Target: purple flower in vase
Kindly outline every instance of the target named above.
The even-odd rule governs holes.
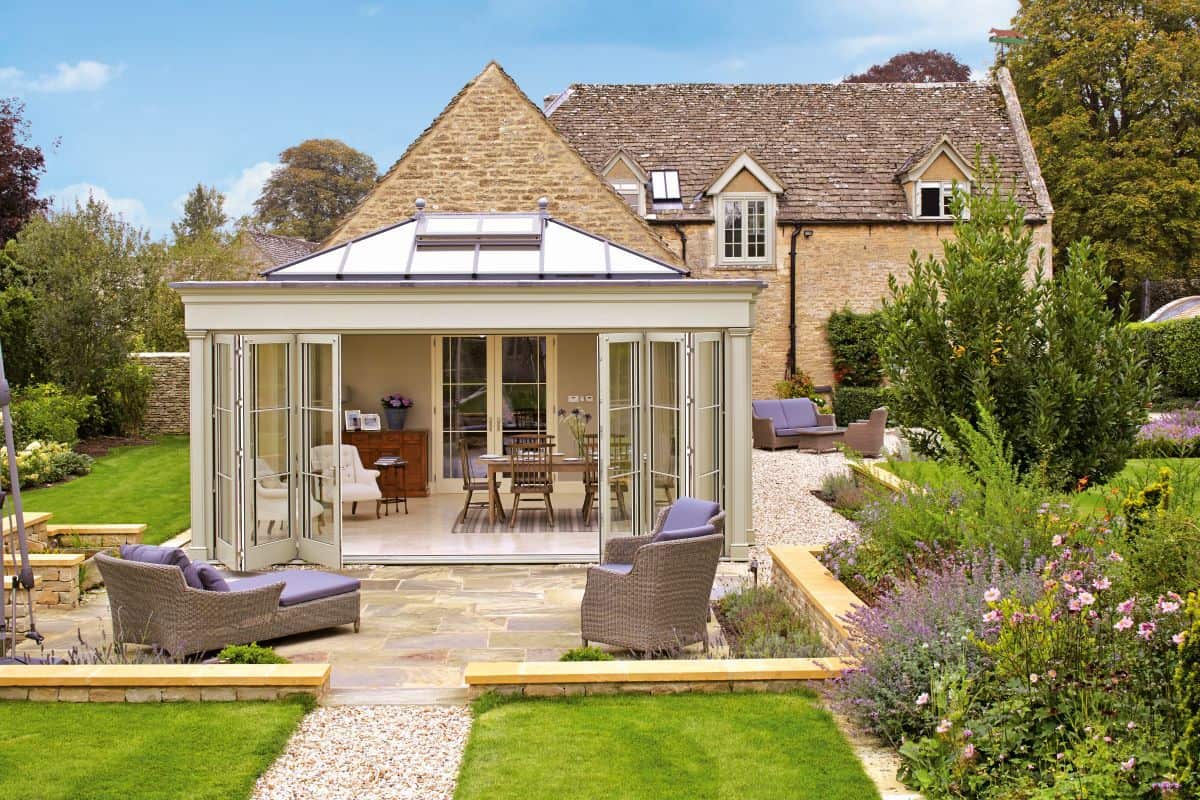
[[[410,398],[397,393],[393,393],[382,398],[382,405],[386,408],[391,408],[406,409],[410,408],[414,405],[414,401]]]

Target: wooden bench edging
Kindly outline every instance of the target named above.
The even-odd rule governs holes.
[[[798,591],[803,594],[807,606],[813,609],[836,631],[844,642],[850,639],[844,620],[845,616],[855,608],[864,606],[863,601],[842,583],[820,562],[811,549],[800,546],[769,546],[768,551],[771,556],[774,567],[782,571]]]
[[[675,660],[577,662],[471,662],[466,667],[464,679],[468,686],[563,684],[603,684],[717,682],[800,681],[824,680],[835,677],[854,664],[852,659],[841,657],[826,658]]]
[[[848,463],[851,469],[865,478],[893,492],[903,493],[919,490],[916,485],[899,476],[872,463],[852,461]]]
[[[112,687],[135,688],[200,687],[304,687],[319,691],[329,683],[332,665],[325,663],[313,664],[259,665],[214,664],[206,665],[168,664],[126,665],[95,665],[85,666],[63,665],[0,666],[0,687],[41,688],[101,688]]]

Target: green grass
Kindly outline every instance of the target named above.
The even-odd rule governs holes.
[[[810,693],[787,694],[692,694],[653,696],[604,696],[505,702],[487,699],[479,702],[460,774],[456,800],[520,800],[640,798],[703,800],[805,800],[865,800],[880,796],[829,716]]]
[[[0,701],[0,797],[48,800],[130,800],[248,798],[258,775],[281,753],[288,738],[311,704],[302,700],[271,703],[86,704]]]
[[[29,511],[53,512],[52,524],[146,523],[148,527],[144,539],[146,543],[157,544],[178,534],[190,526],[188,438],[183,435],[158,438],[154,444],[115,448],[96,460],[90,474],[59,485],[22,492],[24,508]]]

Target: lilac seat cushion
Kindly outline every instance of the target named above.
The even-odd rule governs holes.
[[[809,398],[793,398],[779,401],[781,403],[786,424],[776,426],[787,428],[798,428],[815,427],[817,423],[816,405]]]
[[[229,591],[229,585],[217,569],[210,564],[203,562],[189,564],[183,571],[185,580],[189,587],[201,590],[223,592]]]
[[[706,524],[700,526],[677,529],[665,529],[657,534],[652,541],[653,543],[679,540],[711,535],[715,533],[716,529],[711,525]]]
[[[605,564],[601,564],[596,567],[601,570],[614,573],[616,574],[625,575],[629,574],[633,567],[632,564],[609,563]]]
[[[752,400],[752,412],[754,417],[770,419],[776,429],[787,426],[787,420],[780,400],[776,399],[768,399],[764,400]]]
[[[663,525],[663,530],[691,528],[707,525],[710,519],[720,513],[720,505],[716,502],[684,496],[677,499],[671,506]]]
[[[176,566],[183,570],[190,565],[190,561],[182,549],[142,544],[125,544],[120,547],[121,558],[130,561]]]
[[[233,591],[254,589],[280,582],[284,582],[284,588],[280,598],[280,605],[284,607],[358,591],[360,587],[360,580],[332,573],[308,570],[286,570],[253,576],[236,581],[231,587]]]

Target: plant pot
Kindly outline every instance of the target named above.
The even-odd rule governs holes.
[[[388,429],[393,430],[402,430],[405,426],[408,409],[402,408],[384,407],[384,413]]]

